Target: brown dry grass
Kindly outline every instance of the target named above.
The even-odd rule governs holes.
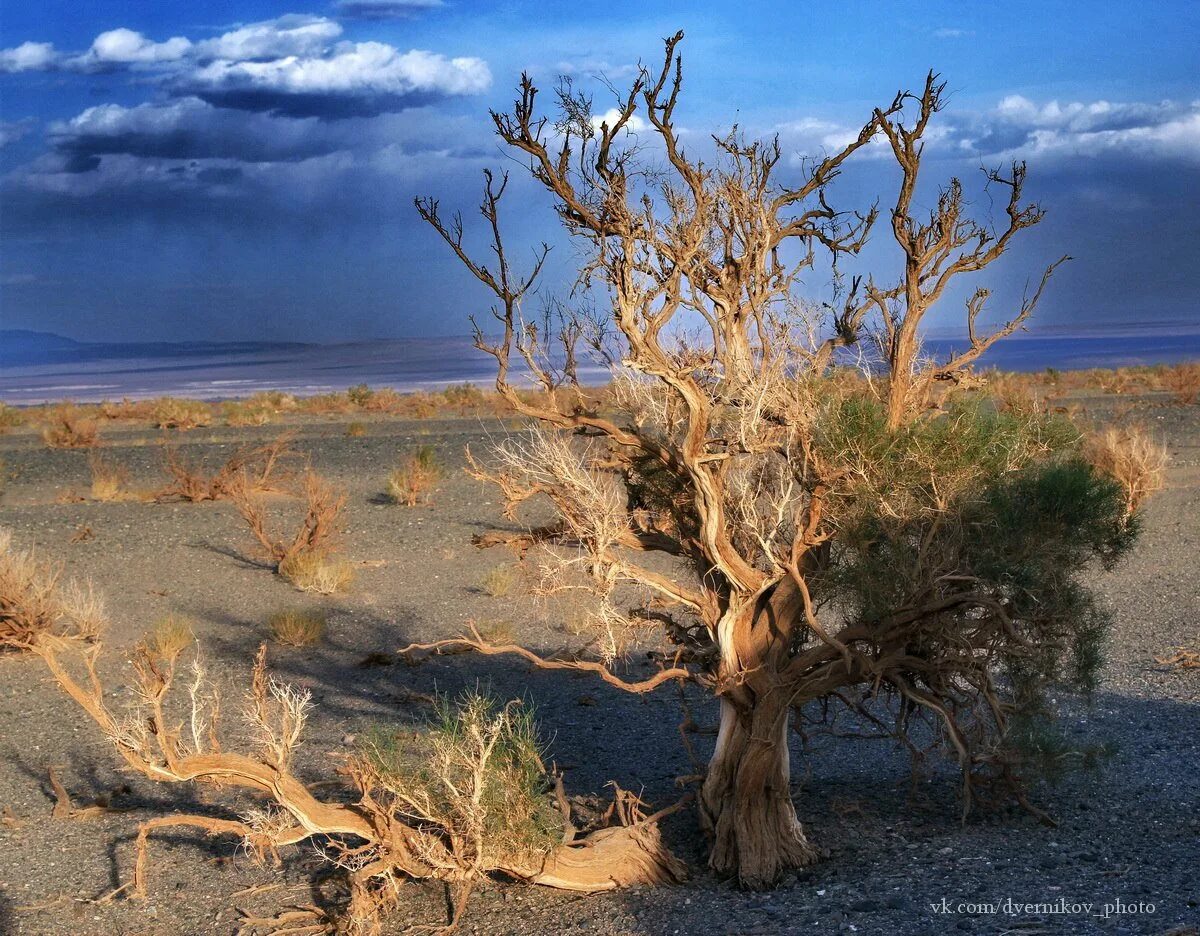
[[[481,589],[491,597],[504,597],[510,594],[517,583],[519,576],[512,566],[502,564],[494,567],[485,574],[481,582]]]
[[[142,644],[158,657],[172,660],[195,641],[195,622],[185,615],[171,614],[156,623],[143,639]]]
[[[128,494],[126,487],[128,480],[128,470],[123,466],[107,459],[98,449],[89,454],[88,462],[91,475],[90,493],[93,500],[104,502],[109,502],[124,499]]]
[[[25,420],[25,414],[21,411],[0,401],[0,434],[4,434],[10,430],[24,424]]]
[[[277,641],[288,646],[301,647],[314,645],[322,639],[327,623],[325,616],[315,612],[299,609],[288,609],[272,614],[267,623],[272,634]]]

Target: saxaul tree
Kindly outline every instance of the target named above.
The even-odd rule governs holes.
[[[520,646],[493,646],[476,632],[425,647],[518,653],[539,666],[592,670],[617,688],[640,693],[680,680],[707,688],[720,702],[720,727],[698,798],[699,821],[711,839],[710,866],[757,888],[817,856],[798,821],[789,784],[789,714],[846,709],[877,734],[895,736],[919,757],[922,721],[962,767],[964,808],[1004,790],[1042,816],[1022,789],[1029,762],[1019,742],[1031,721],[1047,712],[1044,688],[1054,682],[1089,686],[1099,661],[1104,618],[1076,576],[1087,562],[1113,559],[1131,541],[1137,518],[1126,518],[1117,486],[1085,462],[1073,427],[1037,412],[999,408],[974,391],[971,364],[1030,317],[1059,260],[998,328],[983,328],[986,289],[969,294],[964,312],[969,341],[942,361],[921,353],[920,323],[954,280],[990,267],[1043,212],[1024,200],[1024,164],[985,174],[1004,211],[996,224],[971,218],[960,181],[945,184],[924,211],[919,180],[930,123],[945,105],[945,85],[932,73],[918,93],[901,92],[873,113],[848,145],[787,176],[778,140],[748,141],[738,131],[686,146],[676,120],[684,86],[679,34],[667,39],[661,67],[643,68],[608,119],[593,118],[590,99],[565,82],[548,112],[531,78],[523,77],[511,111],[491,114],[498,137],[552,199],[559,220],[583,259],[571,299],[543,317],[523,315],[550,250],[544,243],[526,265],[515,264],[502,238],[501,207],[509,177],[486,172],[481,212],[491,247],[486,260],[476,255],[460,215],[444,216],[436,199],[418,198],[415,207],[494,298],[492,317],[476,322],[476,347],[496,359],[498,392],[534,426],[473,459],[474,471],[500,486],[512,517],[529,500],[549,501],[558,520],[483,542],[509,541],[541,562],[543,592],[585,588],[595,593],[592,644],[574,656],[547,658]],[[903,260],[896,275],[840,275],[877,225],[879,209],[837,210],[830,185],[867,146],[895,160],[900,184],[886,221]],[[655,675],[634,681],[621,675],[618,658],[651,627],[674,645]],[[801,295],[801,277],[829,262],[837,287],[823,304]],[[613,383],[601,400],[580,383],[584,354],[610,366]],[[517,369],[534,376],[541,393],[518,392]]]

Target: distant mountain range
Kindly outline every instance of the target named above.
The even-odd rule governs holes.
[[[31,366],[109,360],[138,360],[150,358],[184,358],[217,356],[224,357],[279,352],[295,353],[315,346],[309,344],[292,342],[82,342],[54,333],[23,329],[0,329],[0,367]]]

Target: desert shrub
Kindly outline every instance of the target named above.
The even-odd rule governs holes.
[[[271,421],[275,412],[275,408],[265,401],[256,399],[241,401],[227,401],[221,404],[221,413],[227,425],[237,427],[265,425]]]
[[[501,564],[493,567],[484,575],[481,584],[482,590],[491,597],[506,597],[511,593],[518,580],[517,572],[511,565]]]
[[[156,658],[167,659],[174,659],[195,641],[195,622],[187,616],[176,614],[170,614],[157,622],[143,638],[142,645],[149,649]]]
[[[486,401],[486,395],[481,389],[468,382],[447,387],[442,391],[442,397],[447,405],[458,408],[464,412],[469,409],[481,406]]]
[[[156,427],[162,429],[174,429],[184,431],[210,425],[213,417],[211,407],[202,401],[164,397],[154,400],[151,419]]]
[[[287,609],[271,615],[267,623],[273,637],[279,642],[288,646],[301,647],[317,644],[323,637],[327,623],[324,615],[311,611],[299,609]]]
[[[283,412],[294,410],[298,407],[298,401],[294,394],[277,390],[257,392],[245,401],[249,404],[269,409],[274,412]]]
[[[0,529],[0,650],[32,651],[46,638],[65,636],[88,640],[95,639],[104,627],[104,609],[102,601],[87,587],[72,583],[60,583],[61,571],[58,567],[42,560],[32,551],[14,547],[9,530]]]
[[[88,462],[91,475],[90,491],[92,499],[103,502],[118,500],[123,496],[128,479],[128,470],[123,466],[107,459],[98,451],[94,451],[89,454]]]
[[[64,403],[46,410],[43,417],[47,425],[42,431],[43,442],[50,448],[68,449],[93,447],[99,443],[99,434],[97,422],[83,415],[80,410],[70,403]]]
[[[325,393],[298,399],[298,409],[303,412],[319,415],[346,413],[351,407],[350,401],[344,394],[336,393]]]
[[[373,399],[374,393],[366,383],[352,386],[346,392],[346,396],[350,404],[357,407],[362,408],[366,407]]]
[[[404,457],[400,465],[388,475],[386,486],[387,497],[392,503],[414,506],[422,500],[428,498],[437,482],[444,474],[438,458],[436,449],[429,445],[423,445]]]
[[[20,410],[0,401],[0,434],[4,434],[10,430],[23,424],[25,420],[24,414]]]
[[[346,436],[352,438],[364,437],[367,433],[367,427],[362,421],[353,421],[347,425],[346,432]]]
[[[286,578],[302,590],[328,594],[345,588],[353,574],[350,565],[332,558],[337,546],[337,520],[345,503],[345,494],[336,490],[326,481],[310,470],[302,476],[300,489],[305,505],[305,512],[299,528],[290,538],[279,536],[270,531],[262,499],[258,497],[247,473],[243,471],[231,480],[226,491],[260,547],[264,557],[280,575]]]
[[[176,446],[164,444],[164,469],[171,481],[155,495],[159,499],[178,498],[191,502],[228,499],[230,486],[243,477],[253,491],[276,490],[287,485],[293,478],[292,466],[301,456],[293,447],[294,433],[284,432],[270,442],[260,445],[248,445],[241,448],[220,468],[210,473],[203,464],[195,465],[185,459]]]
[[[1162,489],[1167,459],[1166,447],[1152,439],[1144,429],[1134,426],[1124,428],[1110,427],[1089,436],[1084,451],[1090,462],[1100,471],[1120,484],[1124,497],[1126,517],[1132,517],[1150,495]]]
[[[428,419],[436,415],[438,408],[438,400],[432,395],[423,391],[403,395],[395,410],[396,414],[415,419]]]
[[[1184,405],[1195,402],[1200,395],[1200,363],[1179,363],[1167,369],[1162,380],[1164,387],[1172,392],[1177,402]]]
[[[311,694],[278,680],[267,671],[264,645],[256,657],[237,735],[225,738],[222,701],[196,645],[189,661],[177,639],[159,646],[149,639],[134,648],[130,690],[114,705],[96,667],[98,649],[75,639],[46,639],[32,645],[62,689],[81,707],[129,768],[156,783],[208,786],[229,798],[229,818],[175,812],[147,820],[138,827],[132,893],[145,897],[150,833],[164,828],[194,828],[210,835],[231,835],[258,857],[313,838],[323,859],[346,874],[351,900],[337,911],[290,909],[273,920],[242,921],[277,932],[284,922],[311,932],[335,930],[356,936],[379,933],[383,915],[401,902],[403,881],[443,880],[453,891],[453,928],[457,927],[475,881],[490,875],[584,892],[682,879],[684,868],[661,844],[655,817],[644,816],[639,799],[618,789],[613,805],[595,816],[572,808],[557,777],[548,775],[540,759],[531,715],[518,702],[502,706],[472,695],[456,706],[442,705],[434,722],[423,731],[376,728],[337,772],[337,779],[310,786],[293,772],[292,762],[312,709]],[[175,692],[176,675],[187,672],[185,691]]]
[[[127,397],[116,403],[107,400],[100,403],[98,407],[99,414],[104,418],[110,420],[116,420],[153,421],[157,400],[132,400]]]
[[[389,387],[384,387],[372,391],[362,407],[373,412],[392,413],[398,413],[403,409],[405,397],[394,389]]]

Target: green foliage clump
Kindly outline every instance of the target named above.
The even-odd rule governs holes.
[[[516,700],[502,706],[489,696],[476,692],[464,694],[455,704],[442,697],[430,722],[419,732],[376,726],[367,732],[360,751],[377,785],[392,796],[395,809],[418,821],[440,826],[486,852],[473,857],[487,866],[501,866],[544,853],[561,841],[564,820],[550,798],[551,788],[541,756],[533,708]]]
[[[1047,723],[1046,691],[1051,685],[1089,692],[1096,686],[1109,619],[1079,578],[1092,561],[1110,565],[1129,548],[1138,532],[1137,517],[1127,517],[1121,485],[1100,473],[1080,456],[1080,435],[1065,419],[1029,411],[1001,410],[985,400],[968,400],[890,433],[880,404],[859,396],[831,403],[818,427],[814,456],[843,478],[829,496],[828,515],[839,533],[814,578],[818,601],[839,605],[893,660],[898,681],[917,699],[933,698],[957,719],[964,737],[995,735],[1010,758],[1020,759],[1040,744],[1027,744],[1031,720]],[[982,721],[970,711],[980,700],[987,715]],[[888,634],[904,634],[901,647],[889,641]]]

